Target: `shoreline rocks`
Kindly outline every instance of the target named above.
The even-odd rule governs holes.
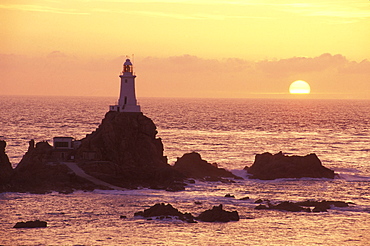
[[[287,156],[280,152],[274,155],[267,152],[262,154],[257,154],[255,157],[255,161],[251,167],[246,167],[245,169],[248,173],[252,175],[250,178],[253,179],[270,180],[282,178],[301,178],[305,177],[314,178],[325,178],[334,179],[335,175],[334,171],[331,170],[323,166],[316,154],[311,154],[304,156]]]

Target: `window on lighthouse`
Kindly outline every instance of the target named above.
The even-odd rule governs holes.
[[[131,66],[129,65],[124,65],[124,72],[133,72],[131,70]]]

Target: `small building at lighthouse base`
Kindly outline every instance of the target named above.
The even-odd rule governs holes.
[[[122,106],[116,105],[110,105],[109,109],[110,111],[125,112],[141,112],[141,110],[140,105],[127,105],[127,104]]]

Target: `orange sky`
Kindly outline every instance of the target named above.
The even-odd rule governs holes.
[[[0,0],[0,95],[62,95],[85,96],[118,96],[119,74],[126,55],[136,54],[134,62],[137,79],[137,97],[287,97],[289,85],[296,80],[306,80],[311,86],[311,98],[370,98],[370,1],[342,0],[280,1],[252,0],[248,1],[204,0],[139,0],[135,1],[109,0]]]

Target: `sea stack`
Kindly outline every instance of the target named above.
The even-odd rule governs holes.
[[[248,168],[247,166],[245,169],[249,174],[253,174],[250,178],[254,179],[269,180],[284,178],[301,178],[305,177],[314,178],[325,178],[334,179],[335,175],[334,171],[324,167],[319,159],[316,154],[311,154],[304,156],[287,156],[280,152],[274,155],[267,152],[262,154],[258,154],[255,156],[255,160],[252,166]]]
[[[6,146],[6,142],[4,140],[0,140],[0,186],[5,184],[9,182],[12,174],[13,173],[13,169],[10,162],[8,157],[5,151]]]

